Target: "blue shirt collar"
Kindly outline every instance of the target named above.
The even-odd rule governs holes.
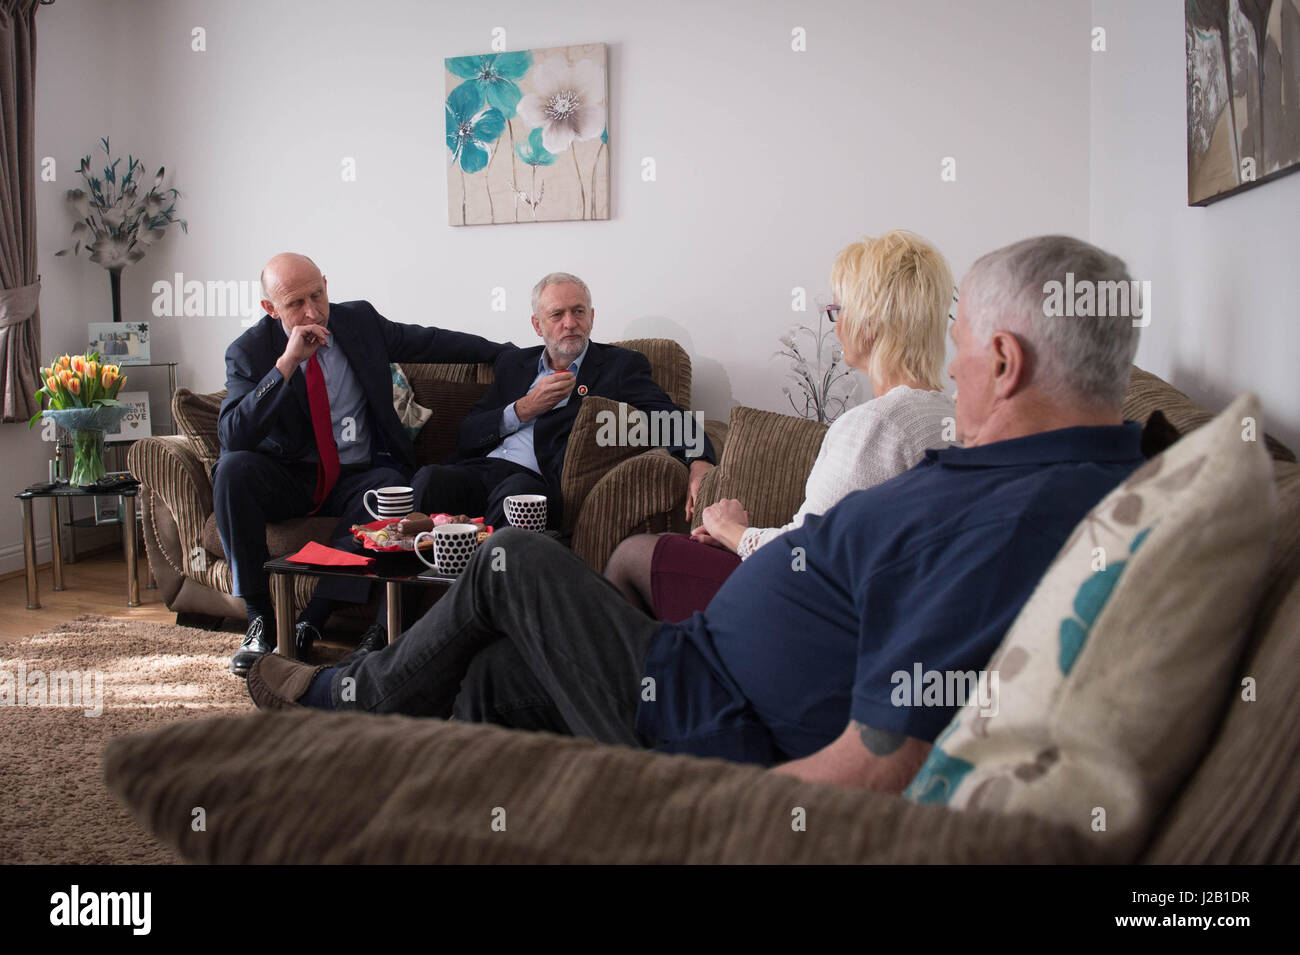
[[[1141,426],[1135,421],[1126,421],[1120,426],[1080,426],[1053,430],[971,448],[952,447],[926,450],[926,460],[950,467],[969,467],[973,468],[1030,465],[1046,465],[1074,461],[1112,462],[1141,461]]]
[[[583,350],[570,364],[567,370],[571,372],[576,376],[584,359],[590,347],[591,342],[589,338]],[[547,351],[545,345],[543,347],[538,364],[538,374],[540,375],[551,371],[550,367],[547,362]]]

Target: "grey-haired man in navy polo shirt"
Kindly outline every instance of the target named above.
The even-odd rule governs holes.
[[[249,691],[260,707],[296,705],[469,719],[586,736],[596,740],[759,763],[807,780],[898,792],[904,788],[957,708],[951,699],[926,706],[895,704],[894,673],[981,671],[1055,555],[1086,512],[1141,464],[1139,427],[1122,421],[1122,405],[1139,334],[1131,317],[1056,316],[1045,306],[1045,285],[1072,277],[1075,289],[1129,280],[1124,262],[1077,238],[1049,236],[1026,240],[983,256],[967,274],[951,335],[957,351],[949,370],[957,385],[956,428],[964,447],[931,450],[918,466],[884,484],[850,494],[831,509],[765,546],[734,572],[703,613],[677,624],[659,624],[625,602],[612,585],[564,548],[541,536],[507,528],[482,549],[454,587],[396,643],[336,668],[313,668],[274,656],[260,659],[249,675]]]

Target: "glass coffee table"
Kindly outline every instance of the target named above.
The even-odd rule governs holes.
[[[374,563],[364,567],[340,567],[308,564],[291,561],[283,557],[269,560],[263,567],[268,576],[275,613],[277,652],[289,659],[294,659],[294,619],[292,611],[293,580],[297,576],[308,576],[362,579],[385,584],[387,605],[387,626],[390,642],[401,635],[402,603],[402,586],[407,585],[437,588],[445,592],[457,578],[441,575],[423,563],[412,552],[375,555]]]
[[[112,521],[122,525],[123,550],[127,566],[127,607],[140,607],[139,585],[137,573],[136,502],[138,487],[134,485],[111,488],[59,484],[55,485],[34,485],[16,494],[16,498],[21,502],[27,609],[40,609],[33,507],[34,500],[43,498],[49,500],[50,514],[53,590],[65,590],[60,518],[58,503],[60,499],[118,497],[122,498],[124,517],[119,521]]]

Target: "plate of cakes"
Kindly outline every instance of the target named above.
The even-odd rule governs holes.
[[[472,518],[464,514],[454,515],[443,513],[428,515],[418,512],[413,512],[405,517],[384,519],[365,524],[355,524],[350,529],[354,537],[365,549],[382,553],[414,552],[415,539],[420,533],[433,531],[435,527],[445,524],[476,524],[480,526],[479,537],[480,545],[493,531],[493,526],[484,524],[484,517]],[[420,551],[431,551],[433,542],[430,536],[421,541]]]

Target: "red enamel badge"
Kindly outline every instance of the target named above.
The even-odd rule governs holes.
[[[584,396],[587,394],[588,390],[586,385],[581,385],[577,387],[577,392],[579,396]]]

